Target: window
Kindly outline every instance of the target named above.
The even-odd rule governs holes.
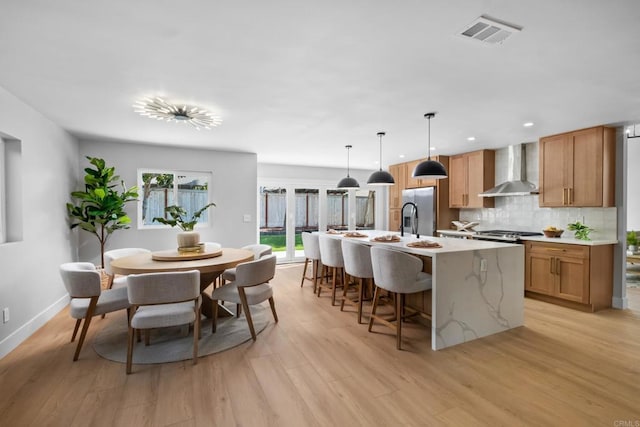
[[[198,210],[210,203],[210,183],[213,175],[209,172],[196,172],[141,169],[138,172],[138,186],[140,190],[141,201],[138,205],[138,228],[160,228],[165,226],[153,221],[154,217],[165,217],[164,209],[168,206],[177,205],[185,209],[189,218]],[[207,211],[199,219],[196,227],[207,226],[209,222],[209,211]]]

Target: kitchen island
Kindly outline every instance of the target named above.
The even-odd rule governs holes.
[[[371,241],[374,237],[390,234],[386,231],[370,230],[358,230],[368,236],[364,238],[354,238],[344,237],[340,234],[327,234],[336,238],[345,238],[368,245],[383,245],[393,249],[413,254],[423,259],[426,271],[432,274],[432,288],[430,302],[430,307],[421,307],[431,314],[431,342],[434,351],[524,325],[524,249],[523,245],[473,240],[440,238],[430,236],[418,238],[414,235],[401,237],[400,242],[392,243]],[[407,243],[426,240],[439,243],[442,247],[438,248],[408,248]]]

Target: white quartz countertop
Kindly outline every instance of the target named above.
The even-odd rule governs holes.
[[[527,241],[533,241],[551,243],[567,244],[591,246],[606,245],[616,244],[619,242],[615,239],[595,239],[587,241],[574,238],[572,232],[565,231],[561,237],[557,238],[549,238],[542,236],[522,236],[520,240]],[[470,231],[442,230],[437,230],[437,233],[452,236],[473,238],[476,232]],[[455,239],[459,241],[464,239]]]
[[[522,245],[507,243],[477,240],[459,239],[443,238],[431,236],[421,236],[418,238],[414,235],[405,234],[402,238],[399,233],[380,230],[358,230],[358,232],[367,235],[367,237],[359,238],[355,238],[345,237],[341,234],[326,234],[333,237],[348,239],[370,245],[382,245],[409,253],[418,255],[431,256],[441,253],[462,252],[486,249],[497,249],[509,247],[520,247]],[[408,243],[424,240],[438,243],[443,246],[440,248],[417,248],[407,247]],[[401,238],[400,242],[391,243],[371,241],[372,238],[388,235],[396,235]]]

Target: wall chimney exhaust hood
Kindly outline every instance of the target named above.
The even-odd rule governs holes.
[[[500,184],[491,189],[479,194],[480,197],[491,197],[514,196],[539,194],[537,187],[532,183],[526,180],[526,149],[525,144],[512,145],[507,147],[508,151],[508,181]]]

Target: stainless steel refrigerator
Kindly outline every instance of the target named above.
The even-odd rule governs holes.
[[[403,190],[402,195],[403,204],[402,215],[402,226],[405,234],[418,234],[421,236],[434,236],[436,228],[436,202],[435,196],[436,188],[432,187]]]

